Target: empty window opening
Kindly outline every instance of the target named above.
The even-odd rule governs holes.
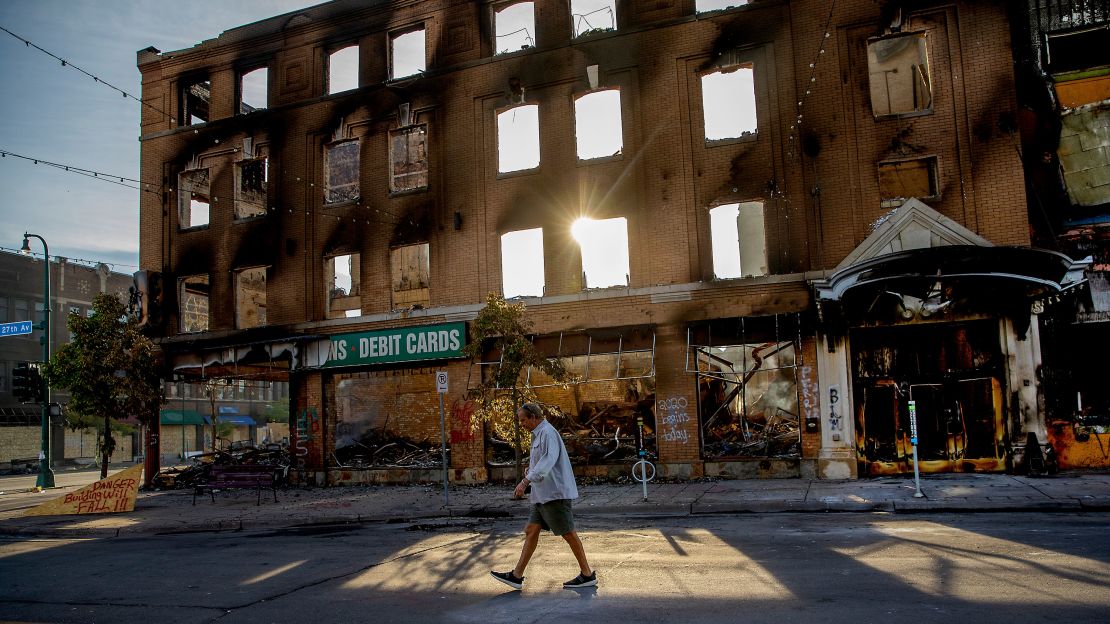
[[[346,254],[327,258],[325,265],[326,274],[325,281],[328,286],[328,318],[353,318],[361,315],[360,278],[360,254]]]
[[[581,252],[585,288],[603,288],[617,286],[627,286],[629,282],[629,248],[626,217],[598,220],[580,217],[572,226],[572,235],[579,244]]]
[[[892,208],[902,205],[907,198],[930,199],[939,199],[937,176],[937,162],[935,157],[884,163],[879,163],[879,187],[882,206]]]
[[[182,229],[208,225],[210,217],[210,169],[197,169],[182,172],[178,178],[178,192],[179,224]]]
[[[237,271],[235,279],[236,328],[245,329],[267,325],[267,267],[256,267]]]
[[[1047,34],[1046,59],[1050,72],[1054,74],[1064,72],[1077,71],[1110,65],[1110,25],[1104,24],[1095,27]]]
[[[535,36],[534,3],[530,2],[523,2],[509,5],[495,11],[495,54],[501,54],[529,48],[536,46]]]
[[[426,32],[424,28],[416,30],[394,36],[391,41],[391,78],[395,79],[415,75],[426,71]]]
[[[268,70],[265,66],[242,74],[240,80],[240,91],[239,114],[247,114],[254,111],[267,108],[268,100]]]
[[[718,206],[710,210],[712,255],[714,276],[719,279],[760,276],[768,274],[768,266],[763,203],[759,202],[746,202]]]
[[[265,157],[236,162],[235,170],[236,179],[235,192],[235,219],[243,219],[264,215],[266,211],[268,176],[268,161]]]
[[[696,0],[695,4],[696,12],[701,13],[728,9],[747,5],[750,0]]]
[[[505,110],[497,114],[498,130],[498,139],[499,173],[505,173],[536,168],[540,162],[538,105],[522,105]]]
[[[544,295],[545,283],[544,270],[543,229],[539,228],[504,233],[501,237],[501,255],[503,296],[507,298],[520,297],[539,297]]]
[[[616,29],[616,19],[615,0],[571,0],[571,7],[574,37],[614,30]]]
[[[932,104],[931,81],[928,60],[925,33],[914,33],[876,40],[869,43],[867,53],[870,90],[873,113],[875,117],[912,113],[931,109]]]
[[[705,140],[716,140],[738,138],[757,133],[757,122],[754,80],[754,69],[750,66],[739,66],[734,68],[722,69],[702,76],[701,81],[705,131]]]
[[[426,123],[390,131],[391,191],[396,192],[421,189],[428,187],[428,159],[427,140],[428,128]]]
[[[186,333],[209,331],[209,316],[210,284],[208,275],[184,277],[179,280],[179,307],[180,331]]]
[[[620,93],[618,89],[591,92],[575,100],[575,127],[578,158],[583,160],[621,155],[623,146]]]
[[[409,307],[416,308],[428,307],[429,299],[430,269],[428,243],[421,243],[394,248],[391,253],[393,304],[394,309]]]
[[[181,94],[182,106],[182,125],[193,125],[209,122],[209,104],[211,97],[211,84],[208,78],[187,83],[183,85]]]
[[[358,74],[359,70],[359,48],[355,44],[335,51],[330,54],[328,60],[328,78],[327,91],[329,95],[358,88],[359,84]]]
[[[360,141],[356,139],[329,144],[325,148],[325,162],[326,178],[325,203],[335,203],[358,200],[360,196]]]

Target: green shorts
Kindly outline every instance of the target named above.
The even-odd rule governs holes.
[[[538,524],[544,529],[550,530],[554,535],[562,536],[575,530],[571,501],[567,499],[559,499],[545,503],[533,504],[528,524]]]

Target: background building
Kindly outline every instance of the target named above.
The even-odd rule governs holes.
[[[756,1],[745,2],[536,0],[532,2],[357,2],[340,0],[234,29],[187,50],[138,52],[143,88],[142,159],[141,266],[165,275],[167,312],[161,344],[177,379],[197,385],[213,378],[289,382],[291,443],[303,478],[327,484],[408,476],[374,469],[382,438],[415,446],[438,439],[435,370],[449,372],[451,463],[456,480],[503,478],[498,452],[507,434],[477,424],[466,390],[503,356],[490,351],[480,365],[459,358],[467,328],[489,291],[524,300],[536,325],[535,345],[567,360],[581,382],[564,391],[529,371],[525,386],[554,409],[580,472],[623,474],[640,444],[657,458],[663,475],[814,476],[835,478],[909,471],[912,400],[925,470],[1003,470],[1012,465],[1029,435],[1046,442],[1034,304],[1081,281],[1083,266],[1060,254],[1031,249],[1022,164],[1011,133],[1016,112],[1009,17],[1003,2]]]

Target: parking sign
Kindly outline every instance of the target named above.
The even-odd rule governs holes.
[[[436,384],[437,392],[441,394],[446,394],[448,391],[448,373],[445,371],[436,371]]]

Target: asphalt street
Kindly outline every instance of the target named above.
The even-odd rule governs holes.
[[[490,580],[488,570],[511,568],[519,548],[520,520],[459,520],[405,524],[340,525],[239,532],[169,534],[137,537],[89,539],[0,539],[0,620],[31,622],[564,622],[874,622],[959,622],[988,618],[994,621],[1103,621],[1110,605],[1110,545],[1107,514],[997,513],[896,516],[885,514],[760,514],[691,518],[583,518],[579,528],[600,581],[597,589],[563,590],[560,583],[577,573],[571,554],[561,539],[544,535],[520,593]]]

